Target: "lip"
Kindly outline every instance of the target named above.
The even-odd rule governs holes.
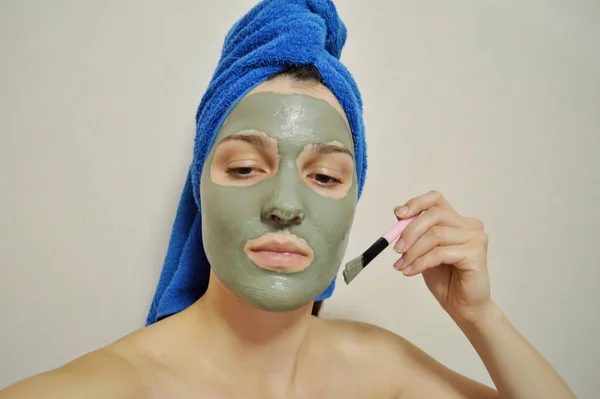
[[[291,234],[273,233],[267,233],[255,239],[248,241],[244,247],[244,251],[248,256],[258,267],[269,270],[286,273],[295,273],[306,269],[312,262],[314,258],[314,253],[312,249],[306,242]]]

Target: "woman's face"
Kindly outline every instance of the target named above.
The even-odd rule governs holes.
[[[215,274],[227,289],[252,306],[269,311],[283,311],[294,310],[311,302],[327,288],[339,270],[344,255],[357,201],[357,186],[351,133],[339,105],[331,93],[323,86],[303,88],[283,77],[257,87],[236,105],[221,128],[203,167],[200,189],[204,250]]]

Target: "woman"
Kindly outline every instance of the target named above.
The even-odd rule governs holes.
[[[412,199],[394,210],[400,220],[416,216],[394,247],[403,257],[395,266],[407,276],[422,274],[430,291],[469,339],[495,382],[496,391],[449,370],[399,336],[370,324],[314,317],[316,303],[331,295],[364,179],[365,163],[359,97],[348,74],[342,73],[336,61],[346,36],[330,1],[265,1],[255,8],[227,35],[224,56],[198,112],[198,134],[192,168],[181,202],[165,266],[148,319],[148,326],[58,369],[22,381],[0,393],[0,398],[69,398],[92,397],[135,398],[573,398],[571,391],[545,360],[513,328],[490,296],[486,261],[487,239],[480,221],[457,214],[440,193],[434,191]],[[252,46],[245,52],[236,52],[254,21],[261,26],[275,14],[289,16],[300,23],[269,36],[278,52],[274,63],[240,63],[260,47]],[[312,36],[314,15],[325,21],[327,51],[310,63],[289,59],[274,71],[269,68],[281,60],[287,48],[279,38],[297,46],[304,25]],[[289,58],[298,57],[298,51],[292,51]]]

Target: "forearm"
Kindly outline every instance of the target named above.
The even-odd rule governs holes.
[[[470,323],[458,322],[457,323],[478,353],[496,386],[501,398],[506,399],[540,399],[558,399],[575,398],[574,394],[563,380],[546,360],[537,352],[511,324],[497,305],[493,304],[487,308],[483,315],[475,322]]]

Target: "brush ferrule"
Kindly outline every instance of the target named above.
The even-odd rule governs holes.
[[[362,258],[362,264],[364,268],[390,244],[385,238],[381,237],[363,253]]]

